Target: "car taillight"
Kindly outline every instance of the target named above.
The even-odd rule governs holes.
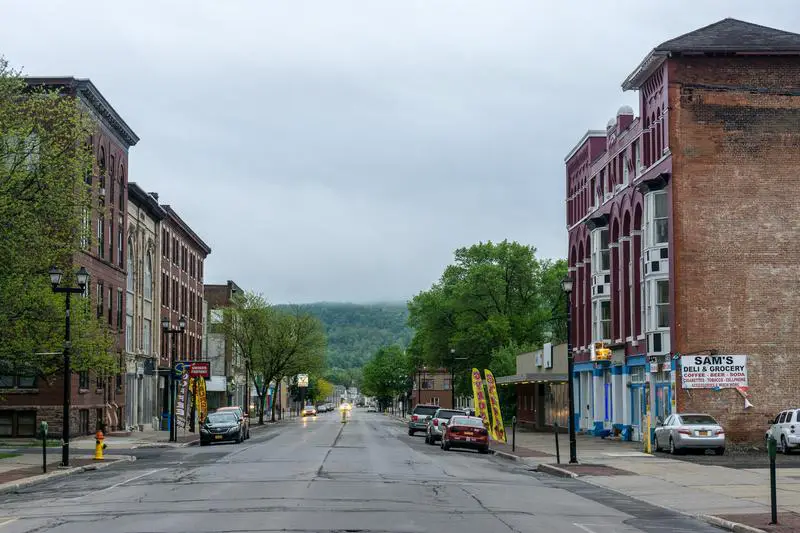
[[[438,427],[438,423],[439,423],[438,419],[434,419],[433,421],[433,425],[437,427]]]
[[[715,436],[716,435],[724,435],[724,430],[722,429],[718,429],[714,431]]]
[[[687,435],[691,435],[691,430],[690,432],[689,428],[683,427],[679,427],[677,431],[678,431],[678,433]]]
[[[416,415],[412,415],[411,420],[414,422],[418,421],[418,416]]]
[[[487,435],[487,431],[484,429],[478,429],[474,432],[478,435],[482,436]]]

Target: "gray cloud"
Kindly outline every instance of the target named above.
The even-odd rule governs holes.
[[[563,157],[586,130],[603,126],[621,104],[636,105],[636,94],[623,94],[618,85],[656,43],[729,16],[800,33],[800,18],[793,0],[756,4],[739,0],[722,3],[675,1],[666,14],[642,2],[568,2],[551,5],[526,0],[486,1],[179,1],[118,4],[84,1],[10,0],[4,4],[1,53],[28,73],[90,77],[143,140],[131,152],[131,179],[160,194],[214,248],[205,268],[209,283],[231,279],[276,301],[404,299],[429,286],[450,260],[453,249],[482,240],[510,238],[537,246],[543,258],[565,255]]]

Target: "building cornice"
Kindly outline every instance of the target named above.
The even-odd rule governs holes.
[[[161,206],[167,213],[167,219],[169,220],[184,232],[197,246],[200,249],[207,255],[211,253],[211,249],[180,217],[167,203]]]
[[[125,144],[127,148],[136,145],[140,139],[115,110],[90,80],[86,78],[64,77],[25,77],[26,82],[31,86],[39,86],[66,89],[76,95],[90,107],[112,130]]]
[[[167,217],[167,213],[158,203],[158,201],[145,191],[135,182],[128,182],[128,194],[129,202],[144,209],[155,221],[160,221]]]
[[[587,142],[589,138],[600,137],[605,138],[606,134],[605,130],[588,130],[573,148],[572,148],[564,159],[565,163],[571,159],[583,145]]]

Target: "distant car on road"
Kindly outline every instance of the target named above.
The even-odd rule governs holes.
[[[302,416],[316,416],[317,414],[317,409],[312,405],[306,405],[302,411]]]
[[[489,452],[488,432],[485,427],[482,419],[477,417],[462,416],[453,416],[449,421],[441,438],[441,448],[446,451],[452,448],[462,448],[477,449],[480,453],[485,454]]]
[[[376,412],[378,411],[376,406],[374,405],[369,405],[367,408],[367,412]]]
[[[244,439],[250,439],[250,422],[249,415],[243,411],[242,407],[236,406],[230,406],[228,407],[222,407],[217,409],[216,412],[230,412],[235,414],[235,415],[240,421],[242,428]]]
[[[217,411],[209,414],[204,421],[200,428],[200,443],[202,447],[213,442],[233,441],[238,443],[244,441],[244,435],[240,419],[232,411],[222,412]]]
[[[408,424],[408,435],[413,436],[418,431],[426,431],[428,419],[432,417],[439,408],[437,405],[427,404],[419,404],[414,407],[411,414],[411,418]]]
[[[454,409],[443,409],[439,408],[427,422],[425,442],[432,445],[437,441],[441,439],[446,425],[453,416],[463,416],[463,411]]]
[[[671,415],[662,423],[655,428],[654,450],[658,451],[665,447],[673,454],[678,454],[687,449],[713,449],[717,455],[724,455],[726,443],[724,430],[714,418],[708,414],[692,413],[680,413]]]

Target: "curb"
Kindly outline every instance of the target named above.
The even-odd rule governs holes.
[[[490,447],[490,453],[500,458],[516,462],[520,462],[524,461],[520,457],[510,453],[492,449]]]
[[[578,478],[579,475],[566,469],[554,465],[546,464],[538,464],[537,471],[549,474],[555,476],[567,478]]]
[[[60,470],[44,474],[42,474],[3,484],[0,484],[0,494],[15,492],[23,488],[42,483],[58,478],[70,475],[84,472],[104,469],[121,462],[132,462],[136,461],[136,457],[131,455],[114,456],[120,458],[115,460],[111,461]]]
[[[766,533],[764,530],[736,522],[731,521],[712,515],[696,515],[696,518],[710,524],[724,529],[738,533]]]

